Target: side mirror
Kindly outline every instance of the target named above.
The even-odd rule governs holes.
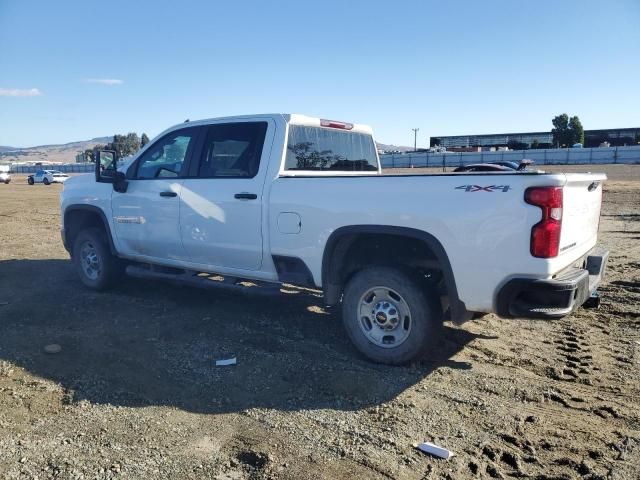
[[[117,156],[115,151],[102,150],[96,152],[95,172],[96,182],[101,183],[112,183],[115,191],[122,193],[126,192],[128,184],[125,173],[117,171]]]
[[[117,163],[116,152],[106,150],[96,151],[95,166],[95,172],[96,182],[103,183],[113,183],[113,180],[117,171]]]

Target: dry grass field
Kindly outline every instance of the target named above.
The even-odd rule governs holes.
[[[492,314],[460,326],[446,325],[444,341],[430,357],[406,368],[375,365],[360,358],[343,333],[338,313],[323,308],[321,298],[311,292],[286,287],[280,296],[267,298],[185,288],[127,278],[113,292],[95,293],[81,287],[60,240],[58,198],[62,186],[27,185],[23,177],[0,187],[0,479],[156,478],[283,479],[418,479],[427,478],[638,479],[640,472],[640,165],[590,167],[608,174],[599,236],[612,251],[607,276],[601,289],[602,304],[599,310],[581,310],[560,321],[501,320]],[[413,442],[432,441],[456,452],[448,462],[414,450]],[[234,356],[239,360],[237,366],[215,367],[215,360]],[[48,344],[59,344],[63,349],[55,355],[42,351]]]

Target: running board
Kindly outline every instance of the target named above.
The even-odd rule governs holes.
[[[186,285],[198,288],[206,288],[231,291],[251,295],[275,295],[280,294],[281,285],[278,283],[264,282],[255,280],[249,280],[228,276],[224,277],[220,275],[186,270],[174,269],[166,269],[162,267],[130,265],[126,267],[126,274],[135,278],[161,280],[180,285]]]

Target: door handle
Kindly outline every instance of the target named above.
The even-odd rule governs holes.
[[[238,193],[233,196],[237,199],[253,200],[257,199],[257,194],[242,192],[243,193]]]
[[[177,193],[172,191],[163,191],[162,193],[161,191],[159,195],[163,197],[176,197],[177,195]]]

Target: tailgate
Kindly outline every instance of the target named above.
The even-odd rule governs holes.
[[[606,174],[566,174],[567,181],[563,190],[563,213],[560,243],[560,256],[576,259],[596,245],[602,197],[603,184],[606,179]]]

